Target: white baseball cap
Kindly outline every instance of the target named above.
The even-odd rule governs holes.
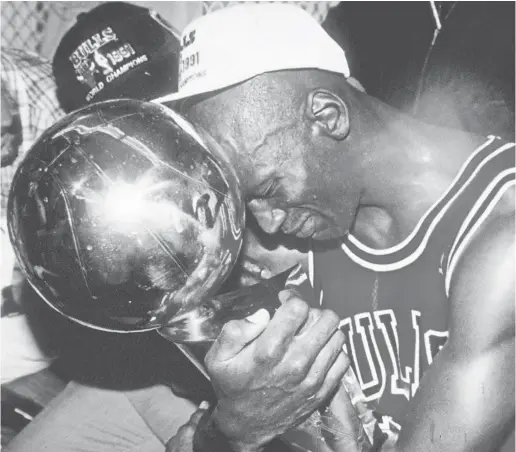
[[[188,25],[182,34],[178,92],[169,94],[154,100],[158,103],[175,101],[225,88],[237,84],[261,74],[280,70],[299,69],[318,69],[341,74],[347,78],[351,75],[344,50],[332,39],[312,16],[300,7],[281,3],[254,3],[229,7],[219,10],[195,20]]]

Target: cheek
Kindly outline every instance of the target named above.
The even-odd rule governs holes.
[[[309,193],[311,184],[309,182],[312,175],[308,173],[307,167],[301,159],[297,159],[283,166],[281,183],[283,192],[281,198],[286,203],[286,207],[294,205],[297,203],[304,203],[307,201],[306,196]]]

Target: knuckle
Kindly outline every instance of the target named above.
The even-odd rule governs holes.
[[[224,337],[225,338],[236,338],[240,337],[242,333],[241,322],[241,321],[236,320],[232,320],[228,322],[224,325],[224,326],[221,333]]]
[[[289,367],[293,377],[301,378],[305,379],[304,378],[308,372],[309,368],[309,366],[307,360],[303,357],[297,357],[299,358],[292,359],[289,364]]]
[[[301,299],[297,297],[292,297],[285,303],[285,307],[292,316],[298,318],[303,318],[307,316],[309,311],[309,307],[307,303]]]
[[[324,309],[322,312],[322,316],[327,324],[331,326],[337,328],[340,322],[340,317],[333,311],[328,309]]]
[[[313,392],[318,390],[322,385],[324,381],[324,374],[321,372],[315,372],[311,374],[305,379],[305,387]]]
[[[273,361],[275,362],[281,358],[283,354],[281,344],[277,341],[270,340],[263,345],[257,353],[255,358],[258,363],[263,364]]]

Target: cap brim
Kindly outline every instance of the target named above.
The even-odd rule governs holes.
[[[184,100],[197,94],[195,93],[191,94],[187,92],[174,92],[176,93],[171,93],[152,100],[152,102],[162,104],[168,104],[172,103],[173,105],[177,105],[179,102]]]

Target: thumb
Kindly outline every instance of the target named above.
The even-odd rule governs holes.
[[[210,351],[213,359],[220,361],[225,361],[230,359],[237,355],[246,345],[258,337],[266,327],[270,319],[270,315],[266,309],[261,309],[250,316],[241,320],[234,320],[227,323],[223,328],[219,336],[213,345]]]
[[[207,411],[209,408],[209,403],[205,401],[203,401],[199,406],[197,410],[191,416],[188,422],[193,426],[196,427],[201,419]]]

